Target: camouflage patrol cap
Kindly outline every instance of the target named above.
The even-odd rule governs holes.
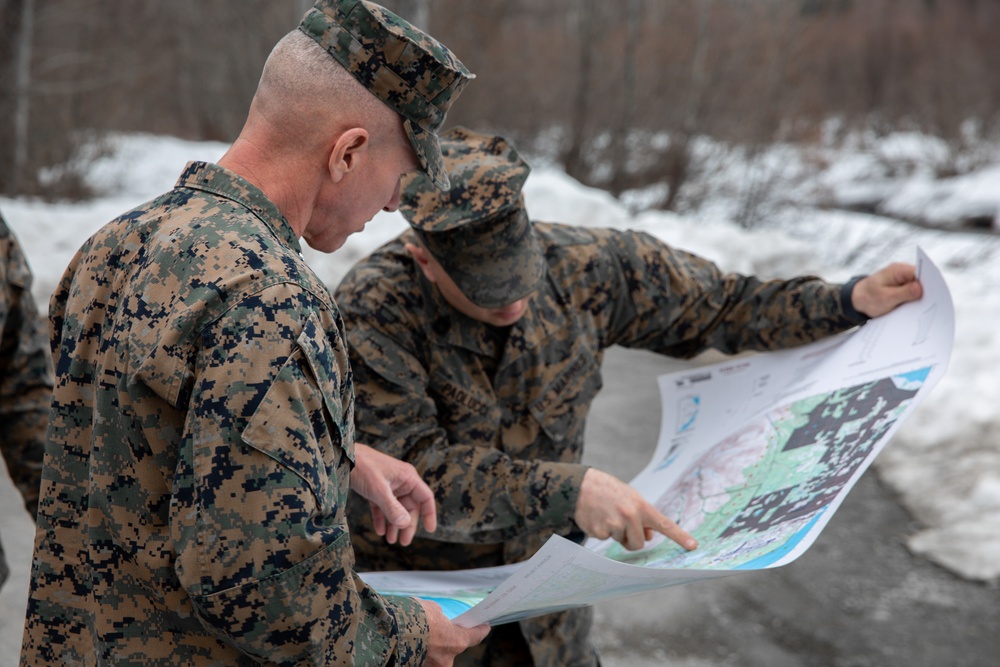
[[[423,169],[440,189],[448,187],[447,176],[442,163],[437,134],[452,103],[474,75],[441,43],[381,6],[362,0],[318,0],[302,19],[299,29],[318,43],[373,94],[403,117],[405,129]]]
[[[412,174],[404,178],[399,209],[421,238],[426,247],[467,298],[479,307],[499,308],[524,297],[537,289],[545,273],[545,264],[539,243],[524,206],[521,191],[531,169],[504,137],[481,134],[457,126],[440,136],[440,145],[451,188],[440,192],[423,174]]]

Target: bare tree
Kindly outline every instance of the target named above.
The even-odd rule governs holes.
[[[636,57],[639,43],[643,4],[641,0],[628,0],[626,22],[626,30],[622,60],[622,91],[619,118],[611,138],[611,152],[612,178],[609,185],[612,192],[619,194],[632,184],[628,176],[629,136],[633,133],[638,99],[637,91],[638,79]]]
[[[0,41],[0,118],[5,119],[0,125],[0,155],[5,157],[0,163],[0,192],[16,193],[20,188],[20,177],[26,167],[27,155],[28,112],[27,101],[24,96],[29,92],[25,80],[30,75],[31,25],[32,0],[1,0],[0,5],[0,29],[5,38]]]
[[[34,20],[34,0],[21,0],[21,19],[17,37],[16,73],[15,80],[16,98],[14,124],[15,147],[14,154],[14,163],[11,186],[12,192],[19,192],[21,188],[21,180],[28,164],[30,95],[32,47],[32,40]]]
[[[681,126],[678,131],[671,134],[668,148],[661,159],[658,171],[662,174],[667,191],[666,198],[661,205],[667,210],[675,208],[682,187],[689,175],[692,159],[692,142],[699,131],[699,120],[708,90],[708,58],[710,42],[710,27],[709,22],[712,0],[690,0],[695,11],[696,18],[695,35],[690,67],[688,94],[683,101],[683,114]]]
[[[597,0],[578,0],[574,14],[579,43],[579,62],[576,81],[575,101],[568,122],[568,139],[565,151],[562,156],[562,162],[568,174],[585,182],[589,180],[589,169],[585,158],[590,118],[590,103],[593,96],[592,91],[593,43],[598,30],[598,22],[596,10]]]
[[[664,186],[663,206],[684,208],[698,195],[684,186],[700,163],[692,151],[702,135],[752,150],[792,127],[799,139],[815,139],[824,120],[836,115],[848,127],[870,127],[876,118],[884,130],[903,126],[944,136],[963,156],[1000,130],[1000,81],[989,68],[1000,61],[999,0],[932,2],[925,0],[755,0],[751,1],[675,0],[667,2],[571,0],[383,0],[388,8],[426,29],[454,50],[478,77],[449,113],[449,122],[507,134],[521,145],[561,161],[571,175],[589,184],[620,190],[656,183]],[[63,164],[85,131],[146,131],[196,139],[231,140],[241,127],[263,63],[274,42],[295,26],[313,0],[240,0],[128,0],[0,0],[0,153],[9,158],[0,165],[0,190],[9,191],[15,173],[22,191],[44,194],[35,176],[42,167]],[[76,186],[69,179],[56,194],[69,195]],[[954,160],[942,169],[961,170],[968,161]]]

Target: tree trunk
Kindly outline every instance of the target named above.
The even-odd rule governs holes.
[[[690,93],[687,99],[680,136],[672,137],[664,159],[663,169],[668,190],[667,198],[663,205],[665,209],[672,210],[676,207],[681,188],[689,175],[692,158],[691,151],[691,143],[698,130],[700,112],[703,105],[708,83],[707,60],[709,41],[709,18],[711,0],[693,0],[697,6],[697,29],[691,68],[691,82]]]
[[[637,98],[636,55],[642,16],[642,0],[628,0],[626,27],[626,37],[624,46],[622,75],[623,79],[622,107],[617,127],[614,131],[611,156],[612,168],[611,191],[617,195],[631,186],[627,166],[629,154],[628,138],[633,128]]]
[[[17,194],[21,189],[28,163],[30,98],[31,94],[31,68],[34,14],[34,0],[21,0],[21,13],[17,39],[17,50],[15,58],[15,87],[14,138],[14,156],[10,187],[12,193]]]
[[[590,119],[590,100],[592,96],[590,89],[592,64],[593,39],[596,32],[596,25],[594,0],[581,0],[577,6],[577,20],[580,49],[579,74],[577,82],[576,97],[569,123],[569,133],[568,146],[563,157],[563,164],[568,175],[584,182],[589,181],[584,149],[587,141],[587,129]]]

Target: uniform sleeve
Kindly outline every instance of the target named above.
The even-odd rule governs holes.
[[[643,233],[604,230],[599,232],[610,260],[598,264],[606,274],[595,278],[601,283],[615,285],[621,297],[595,315],[604,319],[605,346],[616,344],[647,349],[679,358],[690,358],[708,349],[715,349],[727,354],[784,349],[817,340],[864,323],[865,317],[843,301],[843,285],[829,283],[811,275],[792,279],[763,281],[755,277],[723,272],[708,260],[673,248]]]
[[[31,292],[32,277],[25,258],[14,238],[0,220],[0,324],[2,328],[0,342],[0,443],[5,461],[12,479],[21,492],[28,510],[33,518],[37,509],[45,435],[53,385],[47,335]]]
[[[344,309],[350,311],[348,327],[357,400],[358,440],[414,465],[435,492],[438,511],[438,528],[432,537],[443,542],[476,543],[497,543],[539,528],[569,531],[586,465],[510,457],[493,440],[503,418],[499,413],[483,415],[484,425],[481,437],[465,442],[451,441],[448,432],[439,425],[450,417],[441,414],[429,389],[430,380],[420,354],[420,328],[386,316],[392,309],[382,302],[377,314],[366,311],[367,300],[355,299]],[[449,401],[475,402],[475,397],[449,396]],[[477,407],[485,411],[498,410],[485,404]]]
[[[338,318],[317,306],[312,296],[293,286],[275,286],[245,300],[204,331],[176,478],[171,529],[178,553],[177,572],[202,621],[213,632],[257,660],[287,665],[370,664],[419,664],[424,658],[429,630],[422,609],[415,600],[380,597],[353,572],[353,552],[344,514],[353,455],[350,377]]]

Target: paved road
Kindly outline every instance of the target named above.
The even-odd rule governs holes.
[[[780,568],[687,585],[600,604],[596,610],[596,639],[605,667],[683,666],[694,667],[988,667],[1000,666],[1000,589],[964,580],[906,550],[904,540],[917,526],[870,469],[854,488],[814,545],[796,561]],[[682,366],[648,353],[613,348],[605,358],[603,389],[588,424],[586,461],[629,480],[648,462],[659,432],[659,398],[654,376]]]

